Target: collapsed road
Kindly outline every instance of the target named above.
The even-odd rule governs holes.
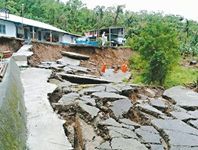
[[[29,67],[21,69],[22,75],[22,80],[25,91],[25,97],[27,112],[27,121],[28,137],[27,145],[29,150],[45,149],[52,150],[68,149],[81,150],[155,150],[198,150],[198,95],[197,93],[182,86],[176,86],[166,90],[162,87],[142,86],[124,82],[131,80],[130,72],[124,73],[119,70],[116,74],[113,71],[112,66],[116,63],[120,64],[129,59],[130,52],[124,51],[114,50],[110,52],[107,49],[103,50],[87,51],[91,54],[88,60],[79,60],[61,55],[61,47],[58,53],[51,49],[43,51],[43,53],[36,43],[33,47],[33,54],[28,61]],[[97,66],[101,66],[105,62],[109,65],[104,74],[100,74]],[[122,61],[115,61],[116,56],[123,57]],[[86,78],[87,82],[81,82]],[[124,52],[126,56],[120,55]],[[48,58],[44,58],[45,54]],[[105,57],[105,61],[101,58]],[[51,50],[51,55],[48,54]]]
[[[107,69],[105,73],[99,78],[110,82],[108,83],[98,83],[97,77],[92,76],[89,83],[82,83],[83,77],[89,77],[89,73],[92,69],[74,66],[70,64],[65,64],[67,57],[56,62],[43,63],[37,66],[43,68],[54,69],[48,81],[57,84],[57,88],[52,92],[48,94],[49,101],[53,109],[65,122],[63,126],[68,139],[75,150],[147,150],[194,150],[198,149],[198,94],[182,86],[178,86],[165,90],[161,87],[142,86],[123,82],[124,79],[130,79],[129,75],[118,71],[118,73],[114,74],[112,69]],[[63,77],[68,74],[71,74],[76,80],[71,80]]]
[[[66,122],[64,126],[66,134],[74,148],[75,149],[84,149],[113,150],[117,149],[128,150],[142,150],[146,149],[159,150],[177,150],[181,149],[186,150],[194,150],[198,148],[198,122],[197,118],[198,94],[194,92],[179,86],[166,90],[162,93],[163,90],[159,88],[146,87],[130,84],[115,84],[85,85],[80,85],[64,82],[59,84],[57,88],[49,96],[50,102],[54,110],[61,115]],[[175,97],[175,93],[183,93],[179,94]]]
[[[164,91],[162,95],[158,92],[163,90],[150,87],[143,87],[136,85],[116,84],[84,85],[79,85],[68,83],[60,83],[53,93],[49,94],[49,100],[54,110],[61,115],[66,122],[64,126],[66,134],[74,148],[75,149],[95,149],[104,150],[109,149],[138,150],[149,149],[156,150],[171,149],[169,150],[185,149],[194,150],[198,148],[198,129],[197,118],[198,94],[179,86]],[[175,92],[182,93],[182,95],[175,97]]]

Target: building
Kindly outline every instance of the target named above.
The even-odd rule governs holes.
[[[108,28],[104,28],[92,30],[85,33],[85,36],[88,37],[92,38],[96,37],[94,38],[98,37],[102,37],[103,32],[105,32],[105,36],[106,36],[108,41],[110,41],[120,38],[125,38],[125,27],[106,27]]]
[[[54,42],[66,44],[75,43],[76,39],[81,36],[73,34],[60,29],[48,24],[30,19],[25,18],[10,14],[9,13],[7,10],[4,10],[0,9],[0,36],[5,36],[19,38],[23,38],[27,41],[33,40],[44,41]]]

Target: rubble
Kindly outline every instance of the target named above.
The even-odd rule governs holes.
[[[49,101],[52,107],[65,121],[64,128],[67,136],[74,149],[75,150],[143,150],[168,150],[187,149],[191,150],[198,149],[198,130],[197,125],[198,115],[198,94],[182,86],[178,86],[165,90],[161,87],[143,86],[122,82],[128,76],[125,74],[118,77],[112,73],[110,68],[107,72],[106,79],[104,74],[100,74],[102,78],[91,75],[91,70],[90,69],[78,66],[73,66],[70,64],[62,63],[63,67],[58,66],[59,69],[55,69],[49,80],[52,79],[56,79],[60,82],[57,87],[53,92],[48,94]],[[130,81],[130,76],[126,79]]]
[[[153,93],[154,96],[148,97],[147,101],[139,99],[139,103],[134,103],[130,96],[129,97],[121,95],[126,88],[124,88],[123,83],[114,85],[113,83],[110,84],[92,84],[83,86],[78,84],[74,85],[68,85],[57,87],[58,90],[67,88],[80,89],[72,91],[68,90],[72,96],[65,98],[64,94],[60,92],[62,98],[57,102],[68,106],[73,104],[75,113],[71,114],[67,113],[69,106],[66,110],[58,108],[53,105],[53,101],[51,101],[53,108],[58,111],[65,111],[64,118],[67,122],[71,122],[71,117],[75,118],[77,113],[81,120],[94,129],[95,136],[94,139],[100,139],[93,149],[100,150],[106,150],[121,149],[125,150],[133,148],[137,150],[146,149],[175,149],[179,147],[182,149],[189,148],[189,149],[198,148],[197,142],[198,136],[196,111],[190,111],[185,109],[188,107],[181,108],[173,103],[168,105],[166,104],[170,103],[169,99],[160,97],[154,98],[156,93]],[[144,90],[144,86],[126,85],[125,87],[129,86],[132,89],[129,93],[137,95]],[[93,145],[92,141],[87,142],[83,140],[86,147],[94,146]],[[188,90],[184,90],[182,94],[188,93]],[[66,130],[71,127],[69,126],[65,126]],[[65,99],[66,103],[62,103],[63,99]],[[183,140],[186,136],[189,140]],[[132,111],[137,114],[131,114]],[[133,147],[130,143],[134,143]],[[147,87],[145,91],[148,91]],[[72,123],[76,124],[75,121]],[[83,132],[79,130],[78,132]]]

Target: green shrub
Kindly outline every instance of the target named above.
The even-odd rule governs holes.
[[[100,37],[96,40],[98,41],[98,46],[102,46],[102,39]]]
[[[106,46],[110,46],[111,44],[111,42],[110,41],[106,41],[104,45]]]
[[[130,65],[129,67],[132,69],[135,69],[136,70],[141,68],[140,55],[137,53],[136,53],[132,55],[129,61]]]

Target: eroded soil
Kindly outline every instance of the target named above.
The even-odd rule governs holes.
[[[130,58],[135,52],[130,49],[131,48],[111,47],[106,47],[100,48],[102,47],[82,46],[64,46],[56,44],[45,44],[36,42],[32,42],[34,55],[29,59],[29,63],[31,66],[35,66],[41,63],[42,62],[46,62],[55,61],[61,58],[62,58],[61,51],[74,52],[81,54],[87,55],[91,58],[87,61],[81,60],[80,66],[86,67],[97,71],[95,71],[91,73],[92,75],[99,76],[99,71],[103,64],[105,63],[107,64],[107,68],[114,68],[123,64],[129,64],[128,62]]]

